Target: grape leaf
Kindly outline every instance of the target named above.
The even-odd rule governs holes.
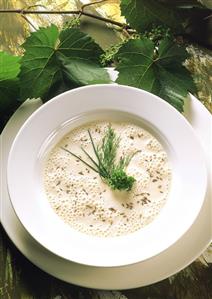
[[[66,74],[66,78],[71,79],[69,80],[78,85],[98,84],[104,82],[108,83],[108,73],[104,71],[106,70],[104,68],[100,68],[98,64],[90,60],[74,59],[68,59],[61,56],[60,59],[64,68],[63,69],[64,73]]]
[[[20,66],[19,61],[20,61],[20,57],[10,55],[5,52],[0,52],[0,113],[1,117],[2,115],[7,109],[12,109],[14,105],[15,107],[17,104],[17,102],[19,94],[19,82],[17,77],[20,70]]]
[[[79,31],[79,29],[69,28],[59,32],[57,26],[53,25],[47,28],[43,28],[31,34],[24,44],[25,53],[22,60],[22,64],[20,76],[21,88],[21,99],[24,100],[28,98],[41,97],[44,101],[62,92],[75,87],[87,84],[104,83],[109,83],[110,80],[106,70],[102,69],[99,60],[100,60],[100,56],[103,52],[101,48],[86,34]],[[89,80],[85,79],[89,73]]]
[[[182,27],[182,22],[181,17],[176,8],[170,7],[166,4],[165,6],[157,0],[121,0],[121,10],[122,14],[126,19],[130,26],[135,29],[139,32],[143,32],[146,30],[150,29],[152,25],[165,25],[174,29],[180,32]]]
[[[140,88],[151,92],[159,96],[167,101],[181,112],[183,111],[184,100],[187,95],[188,91],[195,92],[195,86],[189,72],[182,64],[184,60],[188,57],[188,55],[185,49],[178,46],[170,40],[166,39],[161,42],[157,50],[155,49],[154,44],[151,40],[143,38],[144,39],[130,40],[120,48],[118,53],[116,54],[117,64],[116,70],[119,72],[116,82],[120,84],[128,85]]]

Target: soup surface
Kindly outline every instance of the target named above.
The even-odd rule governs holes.
[[[117,136],[121,136],[117,154],[117,158],[132,154],[138,151],[133,157],[126,169],[126,173],[132,176],[136,179],[131,190],[127,191],[112,190],[101,178],[98,174],[84,164],[78,159],[65,151],[62,147],[67,149],[76,154],[89,163],[89,160],[81,149],[81,145],[95,160],[95,157],[88,134],[88,128],[93,138],[95,145],[100,144],[109,126],[107,121],[89,123],[72,130],[52,149],[45,163],[44,170],[44,187],[49,202],[56,214],[72,227],[78,231],[92,235],[103,237],[111,237],[125,235],[133,232],[145,226],[154,220],[160,212],[166,201],[170,189],[171,179],[171,170],[167,154],[157,139],[147,131],[134,124],[126,122],[111,122],[110,124]]]

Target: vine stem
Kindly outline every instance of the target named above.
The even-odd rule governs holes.
[[[87,12],[86,13],[83,9],[79,10],[62,11],[54,10],[42,10],[36,11],[38,10],[22,9],[0,9],[0,14],[7,13],[12,13],[19,14],[23,16],[29,14],[70,14],[77,15],[81,16],[82,15],[92,18],[112,24],[122,28],[126,30],[131,29],[129,25],[113,20],[100,16]]]

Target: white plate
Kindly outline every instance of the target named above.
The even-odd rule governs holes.
[[[197,217],[203,203],[207,187],[207,174],[204,153],[197,137],[192,128],[185,118],[170,105],[154,95],[142,90],[127,86],[106,84],[87,86],[68,91],[56,97],[37,110],[24,124],[18,133],[12,145],[8,160],[8,188],[11,200],[18,218],[34,239],[54,254],[71,261],[86,265],[102,267],[119,267],[143,261],[161,253],[175,243],[189,228]],[[79,232],[68,225],[57,216],[49,204],[43,187],[42,174],[42,165],[48,150],[72,128],[92,120],[100,120],[105,118],[127,120],[135,122],[144,127],[159,139],[166,149],[171,163],[172,171],[172,183],[167,202],[156,219],[142,229],[128,235],[110,238],[103,238],[91,236]]]
[[[6,170],[8,154],[13,140],[22,124],[31,114],[35,110],[42,104],[37,100],[32,100],[24,103],[16,112],[10,120],[4,130],[1,136],[1,173],[2,177],[1,186],[1,222],[8,235],[20,251],[33,263],[48,273],[62,280],[82,286],[103,289],[126,289],[139,287],[154,283],[174,274],[184,268],[198,257],[208,245],[212,239],[211,206],[211,186],[208,186],[207,195],[201,210],[195,222],[186,234],[176,243],[166,251],[155,257],[144,262],[125,267],[113,268],[100,268],[85,266],[64,260],[51,253],[37,243],[26,231],[19,221],[11,205],[7,189],[6,178]],[[211,153],[211,145],[210,141],[211,135],[211,118],[210,114],[198,100],[191,96],[186,107],[185,115],[195,130],[204,148],[208,161],[208,165],[210,165]]]

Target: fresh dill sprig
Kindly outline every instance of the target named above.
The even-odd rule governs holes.
[[[126,169],[130,162],[133,157],[138,151],[130,155],[125,156],[120,158],[118,162],[117,160],[116,162],[117,152],[120,142],[120,137],[117,137],[113,129],[109,125],[106,133],[102,140],[101,144],[95,146],[90,130],[88,130],[88,134],[91,142],[96,159],[94,160],[82,146],[81,148],[84,153],[88,158],[92,164],[92,165],[83,160],[82,158],[65,148],[61,148],[73,156],[78,159],[94,171],[98,173],[103,180],[114,190],[123,190],[130,191],[132,188],[134,182],[136,181],[135,178],[126,174]]]

